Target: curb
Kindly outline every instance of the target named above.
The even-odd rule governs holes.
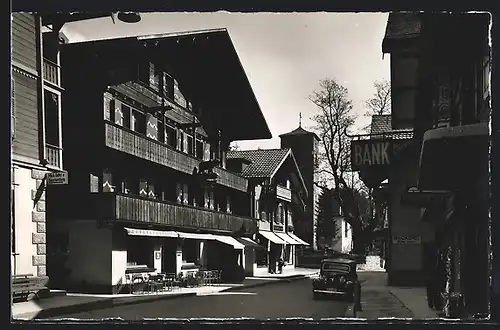
[[[276,281],[270,281],[259,283],[252,284],[248,285],[244,285],[236,287],[231,287],[227,289],[222,290],[221,292],[229,292],[243,290],[250,288],[259,287],[273,284],[288,283],[300,280],[304,280],[308,278],[306,275],[295,275],[295,276],[287,278],[275,280]]]
[[[192,296],[196,296],[197,292],[191,292],[187,293],[182,293],[156,296],[136,298],[138,297],[118,297],[104,298],[100,300],[85,303],[66,306],[61,306],[45,309],[38,312],[28,312],[11,317],[16,320],[23,319],[39,319],[55,317],[59,316],[64,319],[64,315],[89,311],[116,307],[117,306],[131,305],[156,301],[180,298]],[[242,290],[249,288],[258,287],[272,284],[287,283],[300,280],[304,280],[308,278],[306,275],[294,275],[294,276],[287,278],[236,287],[232,287],[219,291],[222,292],[228,292]]]
[[[58,316],[65,317],[63,315],[102,309],[111,308],[118,306],[130,305],[143,303],[162,300],[166,300],[192,296],[196,296],[196,292],[190,292],[188,293],[182,293],[149,297],[137,299],[136,297],[105,298],[100,300],[85,303],[66,306],[60,306],[52,308],[44,309],[38,312],[30,312],[12,316],[13,319],[37,319],[54,317]]]

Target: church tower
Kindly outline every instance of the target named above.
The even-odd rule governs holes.
[[[299,127],[291,132],[280,135],[281,143],[281,148],[291,148],[295,157],[304,180],[308,191],[308,195],[306,205],[305,219],[297,223],[298,227],[296,231],[298,236],[313,246],[314,250],[317,250],[317,240],[316,236],[317,232],[317,204],[320,193],[320,188],[313,184],[318,180],[316,170],[318,159],[318,144],[320,140],[318,136],[313,132],[308,131],[302,128],[301,123],[301,115],[299,115]]]

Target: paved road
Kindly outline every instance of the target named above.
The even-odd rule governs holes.
[[[311,278],[287,283],[278,283],[231,292],[223,292],[211,295],[186,297],[168,300],[150,302],[132,305],[117,306],[113,308],[97,310],[62,316],[57,318],[66,317],[85,319],[100,319],[110,317],[118,317],[128,320],[139,320],[143,318],[232,318],[245,317],[261,319],[269,319],[297,317],[311,318],[316,319],[343,316],[347,307],[347,303],[341,301],[313,300]]]

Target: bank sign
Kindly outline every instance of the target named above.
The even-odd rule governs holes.
[[[390,165],[393,157],[393,144],[391,140],[363,140],[359,141],[351,141],[351,164],[352,170],[359,170],[365,167],[385,165]]]

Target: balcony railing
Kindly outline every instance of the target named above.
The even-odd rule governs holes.
[[[47,59],[43,59],[43,79],[57,86],[60,86],[60,67],[56,64]]]
[[[130,131],[112,123],[105,122],[105,143],[107,147],[147,160],[151,161],[188,174],[192,174],[195,167],[199,166],[200,160],[184,153],[178,151],[161,143],[145,137],[138,133]],[[214,170],[219,176],[218,183],[227,187],[245,192],[247,191],[248,183],[247,179],[227,171],[221,168],[215,168]]]
[[[151,224],[165,225],[175,227],[182,227],[194,229],[204,229],[231,232],[237,231],[243,228],[247,234],[255,234],[257,230],[257,220],[250,218],[227,213],[208,210],[174,203],[165,201],[149,200],[141,197],[110,193],[101,193],[98,198],[101,205],[100,214],[105,217],[109,217],[113,220]]]
[[[61,148],[57,146],[46,144],[46,159],[49,165],[59,168],[62,168],[62,148]]]
[[[292,195],[291,190],[285,187],[278,185],[277,184],[276,191],[276,196],[287,201],[291,201]]]

